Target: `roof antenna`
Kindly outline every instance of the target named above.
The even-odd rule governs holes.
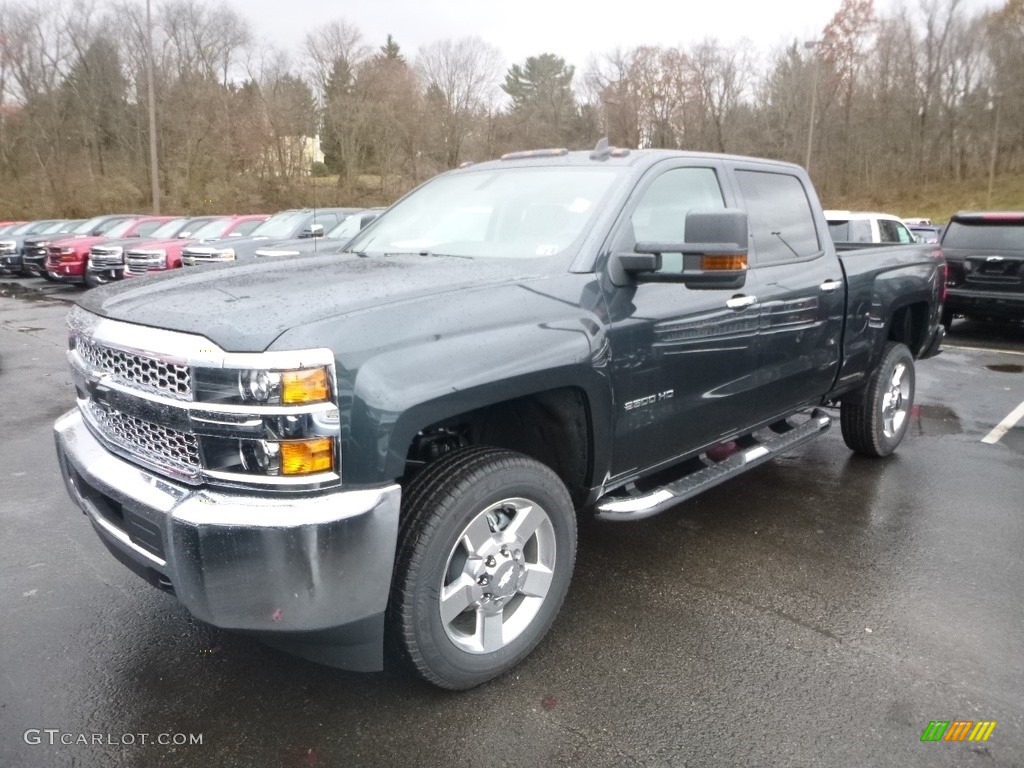
[[[602,137],[598,142],[595,148],[590,155],[590,160],[606,160],[611,156],[613,148],[610,145],[607,137]]]

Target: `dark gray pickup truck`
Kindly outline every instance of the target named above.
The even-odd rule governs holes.
[[[443,688],[465,689],[505,672],[531,652],[554,621],[574,571],[577,515],[624,522],[656,514],[827,430],[836,405],[844,439],[857,453],[885,457],[897,447],[907,428],[914,395],[915,359],[937,353],[944,263],[932,246],[894,246],[837,256],[809,177],[794,165],[729,156],[599,148],[593,152],[542,151],[515,154],[439,176],[403,198],[339,253],[149,277],[89,292],[69,315],[69,356],[78,404],[55,424],[57,449],[67,489],[113,556],[206,621],[325,663],[368,671],[383,667],[386,636],[397,660]]]

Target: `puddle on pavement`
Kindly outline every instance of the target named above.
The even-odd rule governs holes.
[[[1004,373],[1020,373],[1024,372],[1024,366],[1017,364],[992,364],[984,366],[989,370]]]
[[[959,434],[963,431],[959,417],[952,409],[941,405],[925,405],[914,406],[912,416],[916,425],[916,434],[926,436],[937,436]]]
[[[53,304],[64,303],[69,300],[60,295],[48,294],[36,289],[17,283],[0,283],[0,298],[11,298],[36,303],[49,303]]]

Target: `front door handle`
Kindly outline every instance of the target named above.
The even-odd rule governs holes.
[[[743,309],[754,304],[757,300],[755,296],[736,296],[726,301],[726,306],[731,309],[738,310]]]
[[[820,286],[820,290],[824,292],[832,292],[838,290],[842,285],[842,280],[836,280],[830,279],[823,282]]]

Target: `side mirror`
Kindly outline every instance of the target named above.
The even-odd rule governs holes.
[[[322,237],[324,233],[324,225],[315,223],[308,226],[300,235],[301,238],[315,238]]]
[[[719,209],[711,211],[692,211],[687,214],[685,224],[686,242],[637,242],[633,253],[615,254],[614,259],[618,269],[638,282],[675,282],[682,283],[693,289],[735,289],[744,286],[748,266],[748,218],[745,211],[733,209]],[[678,272],[662,272],[663,254],[682,254],[682,270]]]

